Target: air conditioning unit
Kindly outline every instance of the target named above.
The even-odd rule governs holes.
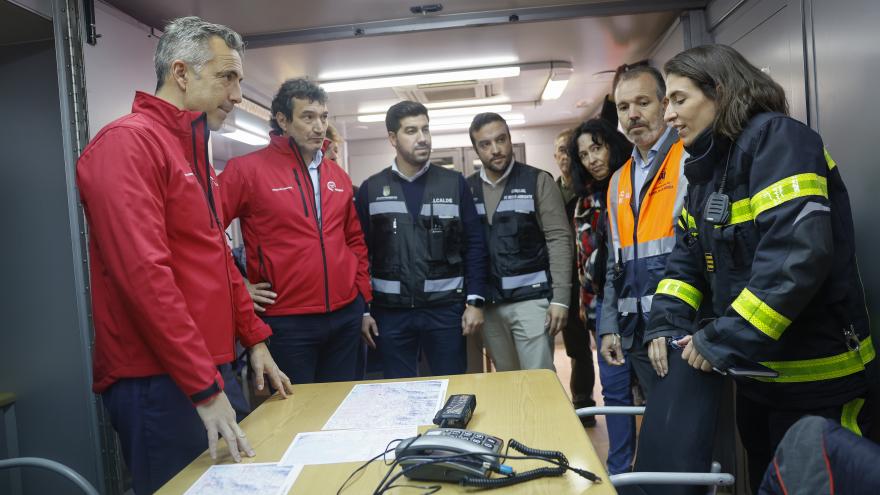
[[[487,98],[500,94],[502,81],[499,79],[490,81],[481,81],[473,80],[431,84],[422,84],[414,86],[392,88],[400,99],[416,101],[423,103],[436,103],[450,101],[475,100]]]

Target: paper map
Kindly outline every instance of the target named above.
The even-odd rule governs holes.
[[[297,434],[279,464],[302,465],[325,464],[366,461],[383,452],[388,448],[394,449],[396,442],[388,447],[393,440],[410,438],[417,435],[418,431],[415,426],[402,428],[362,430],[345,430],[306,432]],[[386,459],[394,459],[394,454],[393,450],[386,455]]]
[[[253,463],[251,464],[232,464],[211,466],[185,493],[185,495],[225,495],[229,494],[246,495],[287,495],[303,466],[289,465],[284,466],[274,463]]]
[[[442,407],[448,385],[448,380],[438,380],[361,384],[355,385],[321,430],[368,429],[383,429],[409,426],[430,425],[436,412]]]

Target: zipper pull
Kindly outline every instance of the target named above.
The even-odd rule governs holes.
[[[858,351],[860,348],[860,342],[855,332],[854,325],[850,324],[849,328],[844,328],[844,334],[846,341],[847,346],[850,351]]]
[[[394,235],[395,234],[397,234],[397,219],[395,218],[394,217],[392,225]]]

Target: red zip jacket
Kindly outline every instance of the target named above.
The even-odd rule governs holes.
[[[77,181],[90,228],[89,243],[93,309],[96,335],[93,361],[94,391],[100,394],[119,378],[169,374],[195,404],[211,398],[224,387],[217,365],[233,361],[236,334],[245,346],[253,345],[271,336],[271,330],[254,315],[251,301],[226,243],[214,172],[207,159],[208,130],[204,114],[179,110],[170,103],[139,91],[135,97],[132,113],[103,127],[86,148],[77,163]]]
[[[230,160],[219,177],[221,199],[229,221],[236,217],[240,218],[246,253],[247,274],[252,283],[268,281],[277,295],[276,302],[268,306],[265,314],[271,316],[324,313],[336,310],[352,302],[360,291],[366,301],[371,301],[371,291],[367,250],[353,201],[351,180],[343,169],[330,159],[323,159],[318,169],[321,189],[321,226],[316,222],[313,185],[307,168],[293,139],[272,133],[269,146],[255,152]]]

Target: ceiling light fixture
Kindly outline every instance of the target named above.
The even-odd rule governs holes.
[[[432,131],[461,130],[470,128],[470,122],[460,123],[454,123],[436,124],[432,123],[430,127]],[[524,125],[526,122],[524,118],[520,119],[505,119],[508,126],[511,127],[522,125]]]
[[[487,67],[511,65],[517,64],[518,58],[511,56],[499,56],[468,59],[459,59],[443,61],[434,61],[415,64],[373,67],[361,69],[353,69],[323,73],[319,74],[318,80],[325,81],[384,76],[391,74],[410,74],[428,71],[435,72],[439,71],[479,67]]]
[[[242,119],[235,119],[235,126],[240,129],[258,136],[263,136],[269,133],[269,124],[264,124],[260,126],[253,124]]]
[[[493,79],[520,76],[520,66],[499,66],[497,67],[488,67],[413,74],[409,74],[324,82],[319,84],[327,93],[384,88],[414,86],[424,84],[442,83],[459,81]]]
[[[232,128],[232,130],[228,131],[221,130],[219,134],[224,137],[231,139],[253,146],[263,146],[269,143],[268,137],[261,136],[238,128]]]
[[[551,66],[550,74],[541,96],[541,101],[556,100],[561,96],[567,86],[569,80],[573,70],[570,64],[565,65],[554,62]]]
[[[497,95],[492,97],[464,100],[455,100],[435,102],[424,103],[424,106],[430,110],[443,108],[485,106],[506,103],[510,102],[510,98],[504,95]],[[380,113],[385,113],[393,105],[400,101],[395,99],[366,105],[358,109],[358,115]]]
[[[437,118],[457,116],[466,116],[472,119],[476,114],[485,112],[500,113],[510,112],[512,109],[512,104],[500,104],[498,105],[488,105],[467,107],[434,109],[430,111],[429,116],[433,122]],[[385,113],[374,113],[372,114],[362,114],[358,116],[358,122],[364,123],[379,122],[384,122],[385,118]]]
[[[472,116],[454,116],[435,119],[431,119],[430,126],[431,131],[438,131],[453,130],[468,129],[471,124]],[[507,113],[500,116],[507,122],[508,126],[515,126],[525,124],[525,116],[521,113]]]

